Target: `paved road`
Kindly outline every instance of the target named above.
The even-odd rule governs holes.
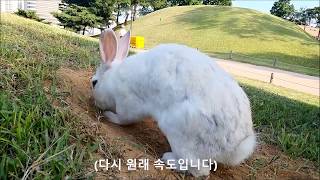
[[[217,63],[228,72],[234,75],[262,81],[269,82],[271,73],[273,73],[273,77],[272,84],[303,92],[310,94],[319,96],[319,88],[320,86],[319,81],[320,81],[319,77],[310,76],[302,74],[272,68],[261,66],[254,65],[243,63],[225,60],[217,60]]]
[[[266,67],[243,63],[232,61],[226,60],[216,59],[217,63],[224,69],[228,72],[236,76],[239,76],[261,81],[268,82],[270,81],[270,76],[273,72],[273,77],[272,84],[279,86],[284,87],[302,92],[318,96],[320,95],[319,93],[320,81],[319,77],[316,77],[297,73]],[[143,52],[147,50],[140,50],[132,49],[132,51],[137,52]]]

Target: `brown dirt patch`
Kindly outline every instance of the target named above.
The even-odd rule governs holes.
[[[118,179],[196,179],[191,176],[169,170],[158,170],[153,168],[153,162],[162,156],[162,154],[170,149],[166,139],[152,119],[146,119],[138,123],[128,126],[119,126],[108,122],[107,119],[103,118],[99,112],[94,106],[91,95],[90,79],[92,75],[92,71],[76,70],[62,68],[57,71],[59,81],[58,86],[61,93],[65,92],[66,96],[63,101],[66,107],[70,109],[73,114],[78,117],[83,125],[83,131],[93,137],[100,138],[109,143],[111,148],[114,145],[124,161],[121,167],[125,170],[117,171],[99,171],[95,179],[104,179],[108,176]],[[319,179],[318,171],[312,163],[303,159],[298,159],[294,160],[290,158],[273,146],[261,142],[256,151],[250,159],[236,167],[230,167],[219,164],[216,172],[211,172],[210,176],[202,179]],[[142,159],[147,158],[150,160],[149,165],[150,170],[127,171],[125,161],[130,158]],[[99,151],[92,157],[94,162],[100,158],[105,158],[105,153],[110,153],[110,149],[106,148]],[[61,107],[61,100],[60,103],[54,102],[54,106]],[[92,171],[94,166],[92,165],[87,170]],[[46,82],[46,87],[49,89],[50,83]]]

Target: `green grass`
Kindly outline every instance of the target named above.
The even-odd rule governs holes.
[[[232,49],[233,53],[233,60],[236,60],[260,65],[269,66],[273,66],[273,60],[277,59],[276,67],[289,70],[319,76],[319,42],[314,39],[293,23],[286,21],[274,16],[243,8],[207,6],[185,6],[181,7],[172,7],[160,10],[140,18],[133,23],[133,35],[145,36],[145,44],[146,48],[150,48],[162,43],[179,43],[186,44],[193,47],[198,48],[202,51],[220,58],[229,58],[229,54]]]
[[[70,111],[67,106],[57,109],[53,107],[48,95],[57,100],[64,99],[66,95],[59,93],[56,88],[57,84],[56,71],[61,66],[77,69],[84,69],[96,66],[99,61],[98,44],[96,39],[88,38],[44,24],[12,15],[1,14],[0,73],[0,158],[0,179],[21,179],[27,170],[30,171],[29,178],[42,179],[61,179],[69,176],[74,179],[85,176],[87,165],[91,166],[91,154],[97,147],[96,137],[89,137],[78,130],[78,120]],[[255,127],[262,139],[278,146],[285,152],[295,157],[305,157],[313,161],[317,161],[319,154],[319,106],[318,97],[296,92],[264,83],[240,78],[241,83],[251,100]],[[52,85],[48,92],[43,86],[45,81],[50,81]],[[104,144],[104,148],[112,148]]]
[[[0,179],[20,179],[29,172],[28,178],[43,179],[63,179],[68,176],[72,178],[84,177],[86,172],[84,169],[91,152],[95,150],[98,142],[93,141],[89,142],[84,141],[89,137],[85,134],[81,134],[77,128],[73,128],[78,122],[77,118],[72,115],[68,109],[56,109],[52,106],[52,102],[46,97],[49,95],[58,100],[65,97],[61,94],[57,93],[56,87],[57,81],[55,74],[56,70],[61,66],[65,66],[75,68],[84,68],[92,65],[98,60],[97,42],[94,40],[87,39],[66,31],[13,15],[1,14],[0,75],[0,168]],[[46,80],[50,80],[52,85],[50,91],[46,92],[43,85]]]
[[[254,120],[255,128],[259,132],[259,137],[266,142],[276,145],[285,152],[293,157],[304,157],[316,162],[319,167],[319,163],[320,131],[319,133],[320,125],[319,97],[271,85],[263,82],[237,77],[238,80],[248,95],[251,103],[253,120]]]

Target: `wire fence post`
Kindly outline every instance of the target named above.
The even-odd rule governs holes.
[[[272,73],[271,72],[269,84],[270,82],[271,84],[274,78],[274,74]]]
[[[232,50],[231,50],[229,55],[229,59],[232,59]]]
[[[274,68],[276,65],[277,60],[278,59],[274,58],[273,65]]]

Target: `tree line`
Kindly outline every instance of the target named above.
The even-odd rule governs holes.
[[[295,10],[294,5],[290,4],[290,0],[279,0],[274,3],[272,9],[271,7],[270,13],[274,15],[293,22],[300,25],[304,25],[304,30],[306,25],[311,25],[311,22],[314,18],[316,21],[316,23],[319,28],[320,24],[320,7],[316,7],[312,8]],[[319,29],[318,36],[319,37],[320,35],[320,31]]]
[[[99,28],[102,30],[109,27],[112,23],[116,23],[118,28],[120,24],[120,17],[123,16],[125,21],[121,23],[127,24],[130,14],[133,21],[135,20],[137,14],[144,15],[160,9],[172,6],[199,5],[199,4],[208,5],[212,5],[231,6],[232,4],[231,0],[63,0],[59,7],[60,12],[54,12],[52,13],[59,21],[62,26],[73,31],[85,33],[87,27],[94,27]],[[320,7],[316,7],[307,9],[303,9],[296,10],[292,4],[290,4],[290,0],[278,0],[273,5],[270,11],[271,14],[293,22],[300,25],[304,25],[304,30],[307,25],[310,25],[312,20],[316,20],[317,27],[320,27]],[[19,10],[15,14],[40,21],[44,20],[37,16],[35,11],[27,10]],[[317,36],[320,37],[320,28]],[[138,11],[137,7],[140,7],[139,12]]]
[[[109,27],[114,21],[118,27],[120,24],[120,18],[122,15],[125,19],[123,23],[126,24],[128,23],[130,14],[133,21],[135,20],[138,13],[138,7],[140,7],[139,14],[144,15],[150,13],[157,10],[171,6],[197,5],[199,4],[210,5],[214,5],[231,6],[231,0],[62,0],[62,3],[59,8],[61,12],[54,12],[53,16],[57,18],[62,26],[69,29],[73,31],[85,33],[87,27],[91,27],[98,28],[102,30]]]

